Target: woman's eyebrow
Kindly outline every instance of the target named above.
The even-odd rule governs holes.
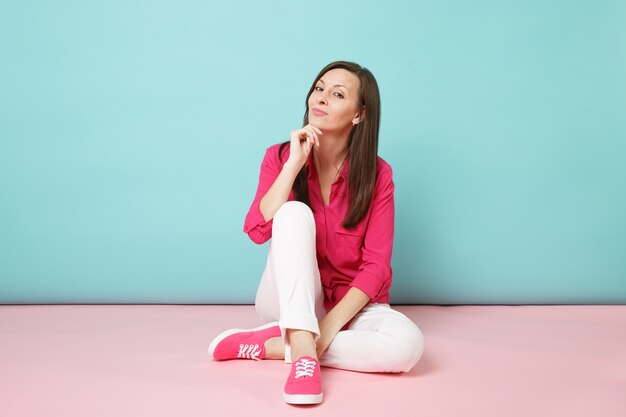
[[[340,84],[336,84],[333,86],[338,87],[343,87],[347,89],[349,89],[344,85]],[[321,82],[325,84],[323,80],[321,79],[318,81]]]

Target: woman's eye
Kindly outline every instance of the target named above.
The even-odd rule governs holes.
[[[337,97],[344,98],[343,94],[339,92],[336,92],[335,94]],[[316,86],[315,89],[315,91],[323,91],[323,88],[320,86]]]

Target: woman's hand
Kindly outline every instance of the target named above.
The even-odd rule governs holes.
[[[368,295],[358,288],[352,287],[336,306],[331,309],[319,323],[320,335],[317,341],[317,353],[320,358],[332,343],[334,339],[344,326],[347,323],[351,320],[369,303],[370,299]]]
[[[301,129],[292,131],[290,135],[290,153],[288,162],[294,164],[299,170],[306,162],[313,146],[316,145],[319,147],[319,139],[318,135],[322,135],[322,131],[311,123]]]
[[[342,329],[329,320],[323,319],[319,322],[320,336],[316,343],[316,349],[318,358],[321,358],[332,342],[338,333]]]

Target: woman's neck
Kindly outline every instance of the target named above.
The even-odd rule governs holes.
[[[319,148],[315,147],[313,148],[314,158],[318,171],[323,172],[331,171],[332,172],[336,172],[341,166],[347,157],[348,155],[348,137],[341,138],[330,136],[325,131],[324,134],[320,136],[320,144]]]

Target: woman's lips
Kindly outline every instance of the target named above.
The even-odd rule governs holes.
[[[313,114],[317,116],[322,116],[327,115],[327,113],[315,108],[312,111]]]

